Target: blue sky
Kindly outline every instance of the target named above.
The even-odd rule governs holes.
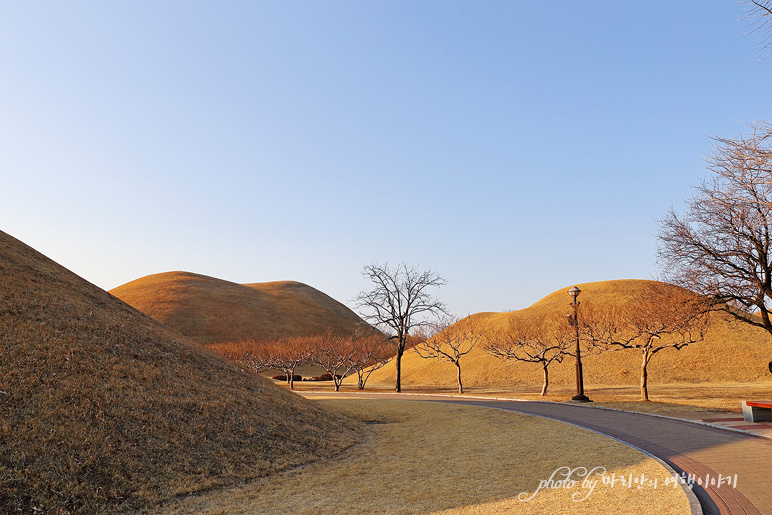
[[[712,136],[736,136],[748,122],[770,118],[771,63],[756,65],[755,42],[741,5],[731,0],[499,2],[409,1],[141,2],[0,2],[0,228],[106,290],[150,273],[185,270],[239,282],[301,280],[346,303],[367,286],[359,272],[369,262],[407,262],[442,273],[449,285],[438,293],[456,315],[523,308],[555,290],[588,281],[656,277],[656,222],[672,205],[677,209],[705,174],[704,161]]]

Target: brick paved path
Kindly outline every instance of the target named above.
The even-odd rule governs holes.
[[[474,399],[444,396],[391,394],[373,394],[377,397],[398,398],[444,402],[490,407],[546,417],[575,424],[610,436],[644,450],[666,462],[678,472],[685,472],[699,478],[737,475],[737,488],[694,485],[694,490],[706,515],[723,514],[772,515],[772,440],[751,434],[644,414],[602,409],[589,406],[563,403]]]

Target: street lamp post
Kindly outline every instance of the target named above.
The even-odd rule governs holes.
[[[569,320],[574,327],[576,332],[576,374],[577,394],[572,399],[573,401],[584,402],[592,402],[584,393],[583,376],[580,347],[579,328],[577,310],[579,303],[577,298],[581,291],[578,287],[574,286],[568,290],[569,295],[573,298],[572,306],[573,308],[573,317],[569,316]]]

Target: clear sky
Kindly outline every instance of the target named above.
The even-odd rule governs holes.
[[[741,5],[732,0],[576,1],[208,1],[0,1],[0,228],[106,290],[151,273],[184,269],[241,283],[297,279],[348,303],[366,284],[360,269],[371,262],[408,262],[444,274],[449,285],[438,293],[456,315],[523,308],[555,290],[588,281],[656,277],[656,223],[672,205],[677,209],[706,172],[703,164],[713,136],[735,136],[752,120],[770,119],[771,63],[756,65],[755,40]]]

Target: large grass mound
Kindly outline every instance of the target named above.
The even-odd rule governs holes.
[[[303,283],[287,281],[247,284],[239,284],[206,276],[184,272],[170,272],[147,276],[118,287],[109,292],[176,331],[207,345],[248,340],[258,340],[318,334],[329,328],[341,333],[350,334],[363,322],[353,311],[329,296]]]
[[[767,364],[772,358],[772,339],[765,331],[734,321],[729,315],[714,313],[705,341],[690,345],[679,351],[668,349],[656,354],[649,366],[649,386],[655,388],[657,383],[771,380]],[[504,362],[490,356],[483,351],[481,345],[461,360],[464,384],[468,386],[488,386],[533,384],[537,393],[542,381],[541,365],[514,361]],[[585,385],[638,384],[641,359],[640,350],[621,350],[583,357]],[[572,311],[567,287],[550,294],[526,309],[502,313],[477,313],[458,323],[462,324],[472,321],[479,324],[484,332],[506,327],[513,318],[521,318],[535,320],[556,312],[564,316]],[[455,367],[451,364],[421,358],[412,350],[404,355],[402,365],[402,385],[420,385],[450,387],[455,384]],[[634,302],[648,280],[614,280],[577,285],[582,291],[579,297],[580,303],[615,304]],[[563,363],[554,363],[550,368],[550,382],[554,385],[570,385],[575,383],[575,360],[568,356]],[[371,383],[389,383],[394,381],[395,366],[391,363],[372,374]]]
[[[173,332],[8,235],[0,231],[0,482],[0,512],[93,513],[141,509],[179,495],[223,485],[233,484],[339,452],[359,439],[358,423],[330,413],[220,359],[199,344]]]

